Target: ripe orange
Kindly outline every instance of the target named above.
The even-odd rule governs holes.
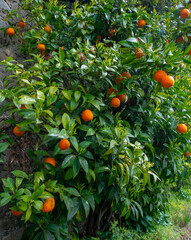
[[[190,152],[185,152],[185,156],[189,157],[191,155]]]
[[[19,130],[20,128],[17,126],[15,126],[13,132],[15,136],[20,136],[24,135],[25,131]]]
[[[116,83],[119,84],[120,84],[120,83],[123,79],[123,77],[126,77],[128,80],[131,76],[131,74],[127,72],[123,72],[124,73],[120,76],[122,77],[117,78],[119,77],[116,77]]]
[[[37,46],[37,49],[40,51],[45,51],[45,45],[41,43],[40,42]]]
[[[114,91],[115,95],[116,95],[118,91],[118,90],[111,88],[110,87],[108,91],[109,97]]]
[[[22,214],[22,212],[18,211],[11,210],[12,214],[16,216],[18,216]]]
[[[52,30],[51,29],[49,26],[45,26],[47,27],[44,27],[44,29],[48,34],[51,33]]]
[[[145,20],[142,19],[138,21],[138,27],[140,28],[144,28],[142,27],[146,25],[146,24]]]
[[[187,131],[189,129],[189,125],[188,124],[184,124],[187,126]]]
[[[97,38],[96,42],[98,42],[98,44],[101,40],[101,35],[98,35]]]
[[[184,37],[182,36],[176,38],[176,43],[182,43],[184,39]]]
[[[169,40],[166,40],[166,43],[169,43]]]
[[[43,204],[43,208],[41,209],[42,213],[43,211],[44,213],[53,211],[53,210],[55,206],[55,199],[53,198],[49,198],[51,199],[46,199],[44,203]]]
[[[125,102],[126,96],[125,94],[120,94],[122,95],[118,95],[117,98],[121,101],[119,102],[123,102],[121,103]]]
[[[6,31],[7,35],[12,36],[15,34],[15,30],[12,28],[8,28]]]
[[[180,13],[180,17],[184,19],[188,18],[190,14],[189,10],[185,8],[186,9],[182,9]]]
[[[111,29],[107,31],[109,32],[109,34],[111,37],[115,35],[116,31],[115,29]],[[100,38],[100,40],[101,40],[101,39]]]
[[[64,52],[64,47],[60,47],[61,48]]]
[[[62,150],[68,150],[66,149],[70,148],[70,142],[66,139],[62,139],[59,143],[59,148]]]
[[[139,49],[135,51],[135,52],[137,59],[141,58],[143,55],[143,50],[142,52],[141,48],[137,48]]]
[[[184,124],[178,124],[177,129],[177,130],[179,133],[183,133],[187,132],[187,126]]]
[[[174,84],[174,78],[171,76],[167,75],[162,78],[162,82],[161,83],[164,88],[169,88],[173,86]]]
[[[18,24],[20,28],[24,28],[26,25],[26,23],[22,21],[18,21],[20,22]]]
[[[45,159],[44,162],[45,163],[49,163],[53,166],[55,167],[56,163],[55,159],[50,157],[49,157]]]
[[[21,110],[26,109],[25,105],[21,105],[21,108],[19,109],[23,109]]]
[[[162,78],[167,75],[165,71],[161,70],[157,70],[154,74],[153,77],[155,80],[161,83],[162,82]]]
[[[111,102],[111,106],[115,108],[119,107],[120,106],[120,102],[119,98],[115,97],[116,98],[112,98]]]
[[[93,118],[93,112],[91,110],[87,109],[88,110],[84,110],[82,113],[82,117],[83,121],[87,122],[92,120]]]

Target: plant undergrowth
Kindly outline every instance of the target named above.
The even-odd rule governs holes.
[[[132,229],[128,229],[125,227],[120,227],[120,223],[116,221],[111,223],[110,231],[105,233],[99,233],[99,238],[84,238],[83,240],[124,240],[174,240],[187,239],[190,235],[189,230],[188,232],[187,226],[191,224],[191,191],[188,187],[185,181],[185,186],[182,187],[178,192],[170,191],[168,200],[168,204],[165,210],[159,212],[157,217],[153,223],[151,228],[146,232],[138,231]]]

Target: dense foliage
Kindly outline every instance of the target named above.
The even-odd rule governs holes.
[[[161,15],[154,10],[149,14],[141,7],[136,8],[133,4],[128,5],[126,1],[102,0],[92,0],[89,4],[83,5],[75,3],[71,11],[65,6],[54,0],[45,1],[39,0],[22,0],[22,6],[27,12],[25,30],[12,23],[14,16],[20,20],[19,12],[9,12],[7,16],[10,25],[16,32],[6,31],[13,37],[18,37],[21,32],[20,50],[30,57],[21,64],[10,57],[0,63],[12,74],[4,79],[4,89],[0,91],[0,102],[5,102],[0,111],[1,116],[5,111],[11,117],[3,122],[14,130],[14,135],[3,131],[0,136],[0,153],[13,145],[15,139],[31,138],[31,148],[26,151],[34,163],[34,169],[29,175],[17,169],[12,172],[17,179],[2,179],[4,186],[4,192],[0,194],[0,207],[8,203],[12,211],[20,212],[23,220],[29,224],[22,239],[68,239],[86,236],[96,236],[98,231],[105,231],[110,226],[110,221],[118,220],[121,225],[134,227],[138,229],[151,227],[159,209],[163,209],[167,200],[168,187],[176,184],[181,185],[181,180],[189,174],[190,166],[188,160],[190,148],[190,131],[189,126],[191,122],[190,91],[191,84],[189,75],[190,69],[190,17],[184,19],[180,17],[180,12],[185,6],[179,5]],[[175,78],[174,86],[167,88],[152,77],[158,69]],[[48,206],[50,213],[45,213],[45,199],[55,198],[55,206]],[[177,128],[178,124],[187,124],[185,133],[178,133]],[[146,25],[138,28],[138,22],[142,18]],[[187,0],[186,6],[190,7]]]

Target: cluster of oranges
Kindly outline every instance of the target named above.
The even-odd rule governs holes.
[[[121,103],[125,102],[126,98],[126,95],[124,94],[117,95],[118,90],[111,88],[110,87],[108,93],[109,97],[113,92],[116,96],[117,97],[112,98],[110,103],[113,108],[118,108],[120,106],[121,102],[123,102]],[[116,77],[115,80],[115,81],[118,86],[122,81],[124,77],[127,79],[129,79],[131,76],[132,75],[128,72],[123,72],[123,73],[120,77]]]
[[[163,87],[165,88],[169,88],[173,86],[174,84],[174,78],[172,76],[166,75],[168,74],[164,71],[162,70],[158,70],[154,73],[153,77],[156,81],[160,82]]]
[[[10,27],[6,30],[7,35],[12,36],[16,33],[15,32],[14,28]],[[26,25],[27,24],[23,21],[19,21],[18,25],[20,28],[24,28]]]
[[[53,211],[53,210],[55,207],[55,199],[53,198],[48,198],[50,199],[46,199],[44,203],[43,201],[43,206],[41,210],[44,214],[45,213]],[[22,212],[18,211],[11,210],[12,214],[16,216],[18,216],[22,215]]]

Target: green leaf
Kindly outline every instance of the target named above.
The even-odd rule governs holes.
[[[52,86],[50,87],[49,88],[49,92],[50,96],[53,96],[56,92],[58,89],[58,87]]]
[[[5,98],[0,92],[0,103],[2,103],[5,99]]]
[[[104,166],[100,167],[96,169],[95,168],[95,172],[96,174],[104,172],[108,172],[111,170],[107,167]]]
[[[15,170],[11,172],[14,176],[28,179],[28,175],[24,172],[20,170]]]
[[[40,211],[43,207],[43,202],[39,200],[37,200],[33,202],[33,206],[36,210]]]
[[[94,181],[96,180],[96,176],[94,171],[92,169],[88,169],[89,174],[91,175]]]
[[[94,197],[92,193],[86,190],[86,191],[83,192],[83,196],[89,203],[92,208],[93,212],[95,209],[95,201]]]
[[[32,199],[35,200],[39,198],[42,194],[44,192],[45,186],[43,183],[41,186],[36,189],[35,190],[33,194],[32,195]]]
[[[69,167],[67,166],[71,165],[72,162],[75,157],[75,155],[68,155],[68,157],[67,155],[62,163],[61,167],[64,168]]]
[[[79,148],[78,143],[78,142],[75,136],[71,136],[73,137],[70,137],[70,140],[73,146],[78,153]]]
[[[78,102],[78,100],[79,100],[81,96],[81,92],[79,91],[75,91],[74,96],[76,102]]]
[[[8,177],[7,179],[2,179],[3,185],[7,188],[8,188],[13,192],[15,189],[14,182],[12,178]]]
[[[65,129],[69,129],[70,118],[68,114],[66,113],[64,113],[62,117],[62,122],[63,126]]]
[[[38,90],[37,91],[37,99],[42,102],[46,101],[45,100],[45,96],[43,92]]]
[[[63,189],[68,192],[72,195],[77,196],[75,197],[80,197],[80,195],[78,191],[77,190],[77,189],[70,187],[66,188]]]
[[[78,159],[76,157],[73,162],[73,178],[74,178],[78,175],[80,168],[80,164]]]
[[[0,207],[1,207],[7,204],[11,201],[12,197],[9,193],[2,193],[4,194],[0,194],[0,197],[2,197],[0,200]]]
[[[36,100],[28,96],[26,96],[22,97],[19,101],[19,104],[24,104],[28,105],[33,104],[37,101]]]
[[[68,90],[62,90],[62,92],[65,98],[69,100],[70,102],[71,99],[72,91],[68,91],[70,90],[66,91]]]
[[[90,128],[89,128],[87,132],[86,136],[90,136],[95,135],[95,133],[94,129]]]
[[[90,211],[90,207],[88,202],[85,198],[81,198],[82,202],[85,212],[86,217],[88,217]]]
[[[23,178],[16,178],[16,188],[18,188],[21,184],[23,180]]]
[[[0,143],[0,153],[5,151],[9,146],[10,144],[6,142],[2,143]]]
[[[28,208],[26,212],[25,221],[26,223],[28,221],[31,216],[32,212],[31,206],[28,206]]]
[[[118,145],[116,141],[115,140],[111,140],[110,144],[110,148],[111,150],[114,146]]]
[[[88,163],[86,159],[80,156],[79,157],[79,161],[81,166],[84,170],[87,174],[88,172]]]

